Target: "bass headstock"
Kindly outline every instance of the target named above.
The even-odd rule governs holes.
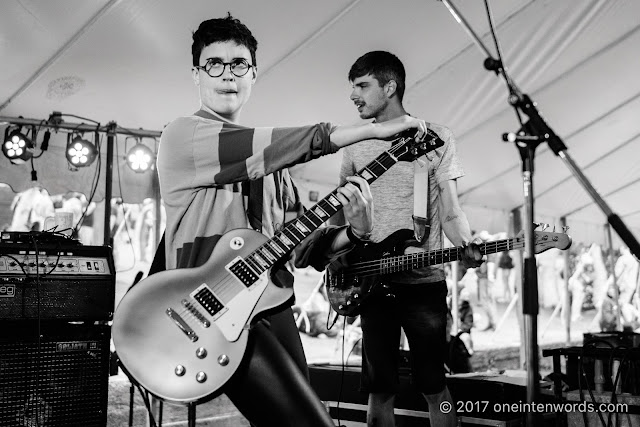
[[[445,142],[432,130],[427,128],[427,132],[421,140],[416,139],[417,131],[414,129],[408,129],[400,134],[400,136],[392,142],[393,154],[400,161],[404,161],[411,162],[427,153],[443,146]]]
[[[538,254],[552,248],[556,248],[562,250],[568,249],[572,243],[571,237],[567,233],[562,233],[539,231],[534,231],[534,241],[535,253]],[[524,231],[520,231],[518,237],[524,236]]]

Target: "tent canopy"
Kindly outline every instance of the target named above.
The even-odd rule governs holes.
[[[191,35],[202,19],[225,16],[228,11],[248,25],[258,40],[258,78],[252,98],[243,111],[242,122],[252,126],[291,126],[324,121],[355,124],[359,119],[349,96],[348,70],[357,57],[370,50],[390,50],[404,62],[407,72],[405,106],[411,114],[449,126],[455,134],[466,175],[457,182],[460,196],[473,228],[503,231],[509,211],[523,205],[521,159],[514,144],[502,142],[501,134],[519,129],[503,80],[482,67],[485,56],[440,1],[407,0],[400,3],[381,0],[337,0],[332,2],[195,0],[185,3],[168,0],[58,0],[54,2],[7,0],[0,15],[0,116],[45,119],[54,111],[83,116],[104,124],[114,121],[123,127],[161,131],[170,120],[198,109],[198,93],[191,79]],[[599,193],[635,234],[640,237],[640,181],[638,113],[640,109],[640,1],[488,0],[506,67],[519,88],[536,102],[545,119],[568,146],[568,152]],[[536,150],[534,184],[536,218],[556,225],[565,215],[576,239],[602,242],[605,216],[562,161],[544,143]],[[337,185],[340,153],[295,168],[303,189],[330,189]],[[495,56],[483,1],[451,1]],[[28,165],[12,166],[3,157],[0,161],[0,182],[20,181],[11,187],[30,185]],[[67,180],[79,191],[87,191],[87,178],[69,174]],[[51,150],[36,161],[36,169],[44,170],[57,152]],[[122,152],[125,137],[117,139]]]

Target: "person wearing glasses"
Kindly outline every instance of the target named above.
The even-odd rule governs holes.
[[[201,266],[208,259],[221,236],[232,229],[252,227],[270,238],[282,228],[286,211],[303,211],[295,186],[286,168],[336,151],[342,147],[368,138],[388,138],[407,129],[417,129],[419,139],[426,129],[424,121],[406,115],[383,124],[337,126],[327,123],[285,128],[277,127],[249,128],[239,124],[242,108],[249,99],[258,75],[256,57],[257,41],[247,27],[229,14],[226,18],[204,20],[193,34],[192,55],[192,78],[199,91],[201,108],[193,114],[173,120],[162,132],[157,161],[161,193],[167,212],[165,236],[166,269]],[[249,326],[249,341],[242,363],[222,390],[253,425],[333,426],[331,418],[308,382],[308,367],[289,303]],[[372,229],[371,196],[366,180],[353,176],[337,194],[351,227],[325,227],[317,230],[305,240],[304,250],[295,254],[296,266],[321,265],[353,248],[358,238],[366,235]],[[291,286],[293,277],[287,270],[273,267],[272,279],[279,286]]]

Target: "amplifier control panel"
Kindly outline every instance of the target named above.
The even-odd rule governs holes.
[[[109,264],[106,257],[85,257],[68,255],[63,252],[53,255],[44,253],[36,255],[34,251],[24,252],[21,253],[0,255],[0,276],[5,275],[33,275],[37,274],[44,275],[64,275],[103,276],[112,274]]]

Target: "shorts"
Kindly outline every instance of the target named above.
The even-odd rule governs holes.
[[[447,290],[446,281],[424,284],[391,284],[390,289],[394,297],[384,293],[372,294],[361,310],[361,323],[363,334],[363,351],[361,385],[361,391],[368,393],[388,393],[397,394],[399,390],[399,378],[398,374],[400,331],[401,326],[408,340],[411,364],[412,383],[424,394],[433,394],[441,392],[445,387],[444,356],[447,350],[446,331],[448,308],[446,302]]]

